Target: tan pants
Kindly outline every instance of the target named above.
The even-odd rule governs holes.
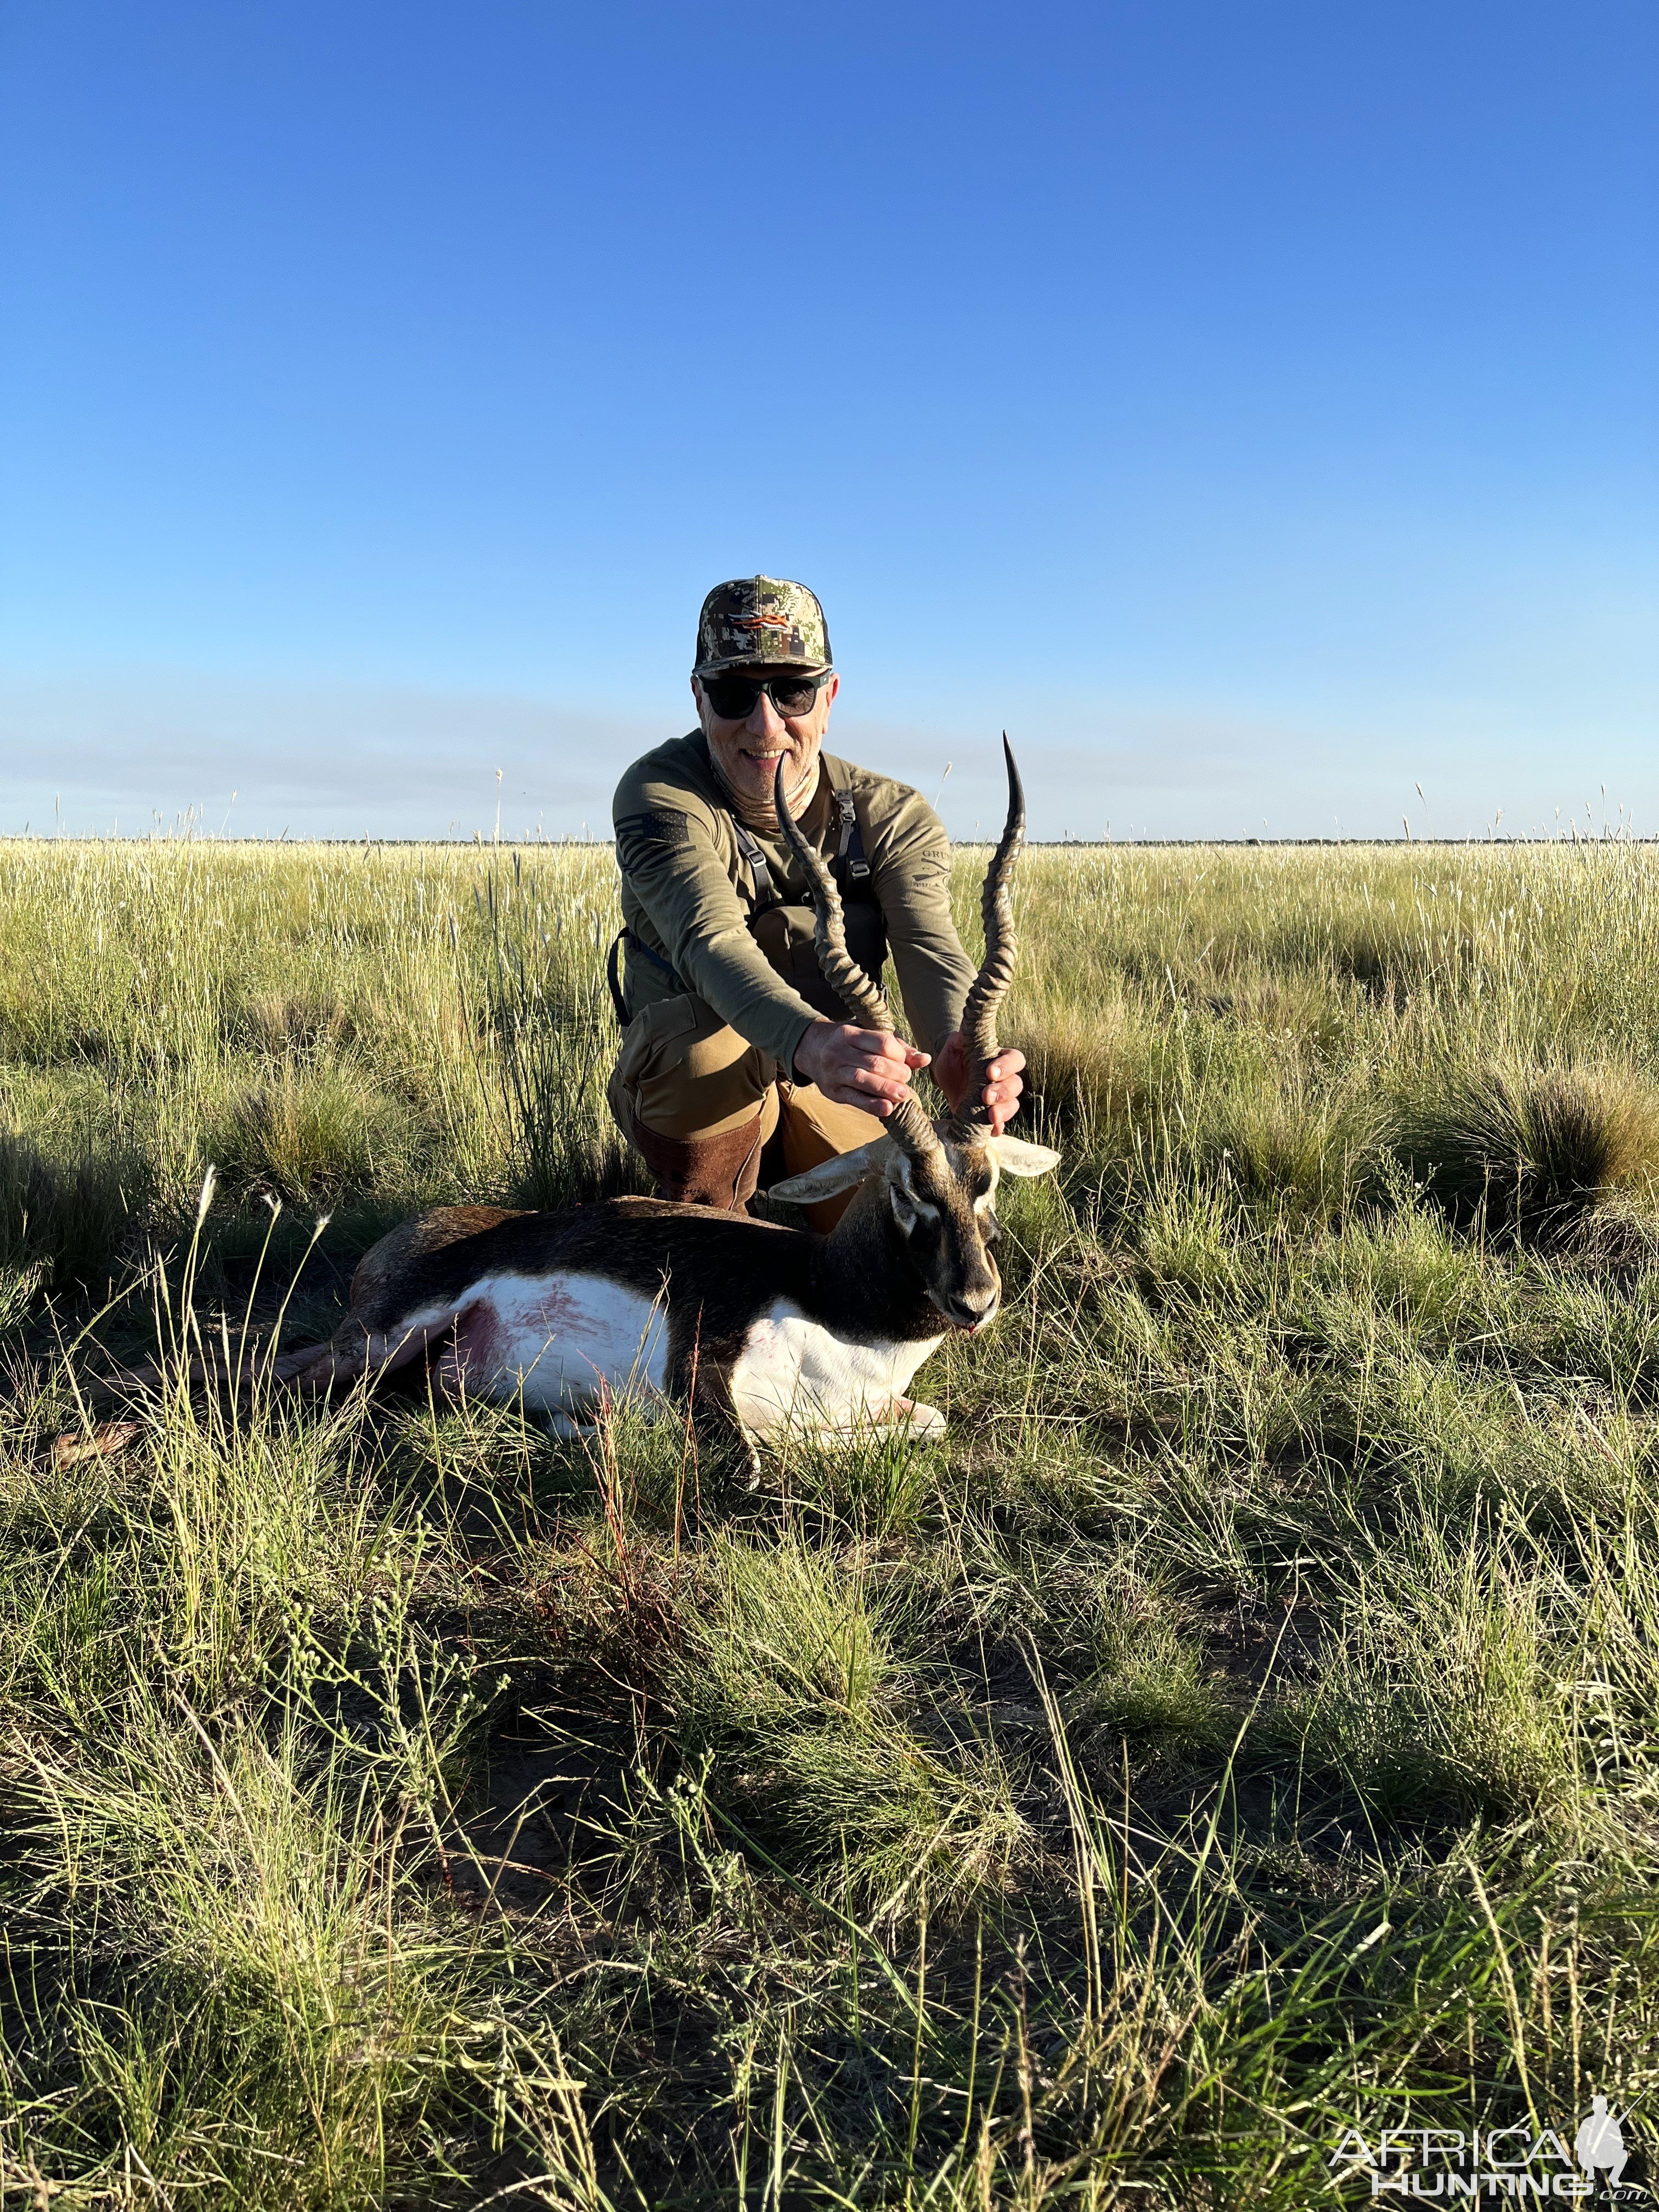
[[[608,1093],[614,1116],[631,1142],[636,1123],[663,1137],[688,1141],[714,1136],[758,1120],[757,1142],[764,1146],[780,1128],[785,1170],[793,1176],[874,1139],[883,1133],[879,1118],[827,1099],[815,1086],[789,1080],[773,1057],[750,1045],[698,997],[685,994],[647,1005],[635,1016],[625,1032]],[[813,1227],[827,1231],[850,1201],[850,1194],[806,1209]]]

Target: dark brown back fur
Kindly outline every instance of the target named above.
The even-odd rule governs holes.
[[[692,1322],[705,1342],[738,1339],[756,1317],[781,1298],[855,1336],[923,1337],[938,1334],[944,1325],[930,1306],[893,1231],[884,1186],[878,1176],[865,1187],[830,1238],[706,1208],[629,1197],[603,1200],[559,1212],[511,1213],[484,1208],[444,1208],[390,1233],[365,1256],[352,1283],[352,1318],[369,1331],[394,1332],[416,1311],[460,1304],[471,1286],[495,1274],[535,1277],[566,1270],[610,1279],[651,1299],[665,1295],[672,1316]]]

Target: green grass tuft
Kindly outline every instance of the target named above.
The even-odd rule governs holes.
[[[1452,1069],[1437,1073],[1432,1087],[1419,1092],[1401,1115],[1401,1148],[1428,1192],[1458,1218],[1547,1242],[1571,1228],[1581,1216],[1622,1189],[1650,1195],[1659,1178],[1659,1091],[1634,1073],[1609,1065],[1570,1063],[1533,1067],[1493,1063],[1473,1070]]]
[[[319,1204],[368,1190],[392,1163],[402,1119],[394,1103],[355,1070],[330,1062],[317,1066],[288,1060],[250,1088],[235,1103],[217,1140],[222,1170],[255,1191],[267,1191],[292,1202]]]

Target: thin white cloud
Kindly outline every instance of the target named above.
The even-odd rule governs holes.
[[[252,836],[404,836],[491,834],[499,799],[503,834],[532,835],[539,820],[547,834],[608,834],[611,791],[625,763],[671,729],[565,709],[531,698],[396,687],[270,684],[144,673],[126,678],[12,679],[0,684],[0,739],[15,766],[2,828],[45,827],[58,817],[70,831],[142,829],[198,810],[204,827]]]
[[[490,836],[496,823],[507,836],[609,835],[611,793],[629,760],[688,726],[678,699],[659,718],[592,712],[533,696],[412,686],[283,683],[148,671],[0,678],[0,739],[11,766],[0,829],[137,833],[192,813],[208,831],[265,836]],[[1504,732],[1499,718],[1445,702],[1427,705],[1389,731],[1139,706],[1038,702],[1007,711],[1036,837],[1394,836],[1407,812],[1418,834],[1480,835],[1502,810],[1506,830],[1543,830],[1588,802],[1613,819],[1622,805],[1641,829],[1659,809],[1651,747],[1587,741],[1579,750]],[[929,727],[859,714],[844,700],[832,730],[834,749],[921,787],[959,838],[994,833],[1005,805],[998,723]]]

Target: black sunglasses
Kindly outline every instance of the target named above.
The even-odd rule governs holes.
[[[712,674],[700,678],[704,696],[718,718],[732,720],[746,720],[763,690],[780,717],[798,717],[811,713],[818,691],[834,671],[811,673],[791,670],[762,678],[747,673]]]

